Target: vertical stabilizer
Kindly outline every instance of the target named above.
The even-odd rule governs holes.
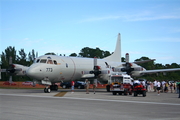
[[[117,42],[116,41],[116,46],[115,50],[113,54],[103,59],[110,61],[119,62],[121,62],[121,37],[120,33],[118,33]]]

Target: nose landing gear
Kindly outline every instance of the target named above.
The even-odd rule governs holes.
[[[44,89],[44,93],[50,93],[51,91],[51,90],[47,85]]]

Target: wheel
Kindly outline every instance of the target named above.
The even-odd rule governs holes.
[[[136,91],[135,93],[134,91],[134,97],[138,96],[137,95]]]
[[[110,92],[110,85],[107,85],[106,88],[107,92]]]
[[[122,95],[122,92],[119,92],[119,95]]]
[[[81,86],[79,84],[77,88],[80,89],[81,89]]]
[[[44,93],[47,93],[47,89],[45,87],[44,89]]]
[[[51,89],[49,88],[47,88],[47,93],[50,93],[51,91]]]
[[[146,95],[146,91],[143,91],[143,97],[147,96]]]
[[[124,95],[127,95],[127,90],[124,90]]]
[[[115,95],[118,94],[116,92],[112,92],[114,96]]]
[[[66,86],[67,85],[63,85],[62,89],[63,87],[65,90]]]

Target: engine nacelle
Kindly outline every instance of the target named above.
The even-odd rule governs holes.
[[[26,75],[26,71],[29,67],[17,64],[13,64],[14,66],[14,74],[20,76],[25,76]]]

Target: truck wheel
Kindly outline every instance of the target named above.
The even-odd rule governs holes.
[[[124,90],[124,95],[127,95],[127,90]]]
[[[106,88],[107,92],[110,92],[110,85],[107,85]]]
[[[136,91],[135,93],[134,91],[134,97],[138,96],[137,95]]]
[[[143,91],[143,97],[147,96],[146,95],[146,91]]]
[[[119,92],[119,95],[122,95],[122,92]]]
[[[115,95],[118,94],[116,92],[112,92],[114,96]]]

